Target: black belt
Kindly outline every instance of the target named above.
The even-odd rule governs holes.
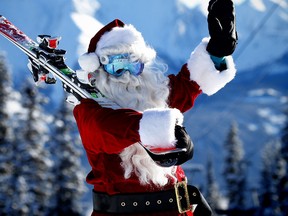
[[[178,211],[179,213],[183,213],[188,211],[192,211],[193,205],[198,205],[194,213],[194,216],[198,216],[195,213],[199,212],[199,215],[204,216],[211,216],[211,210],[209,206],[200,192],[195,186],[187,185],[186,181],[182,181],[175,184],[175,188],[173,189],[163,191],[147,193],[139,193],[123,194],[109,195],[105,193],[100,193],[93,190],[93,208],[96,212],[121,214],[134,213],[145,213],[161,211]]]

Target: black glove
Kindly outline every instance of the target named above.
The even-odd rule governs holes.
[[[238,38],[237,36],[235,20],[235,11],[234,6],[232,0],[210,0],[208,8],[208,25],[209,33],[211,38],[207,46],[207,50],[210,54],[218,57],[222,57],[230,55],[233,53],[236,47]]]
[[[193,152],[194,146],[192,141],[189,135],[186,131],[184,127],[177,125],[175,127],[175,136],[177,140],[176,147],[179,148],[186,148],[186,152],[181,154],[179,158],[178,159],[177,165],[183,164],[184,163],[189,160],[193,157]]]
[[[184,127],[177,125],[176,124],[175,129],[175,137],[177,140],[176,146],[177,148],[173,150],[163,151],[165,152],[159,152],[157,153],[153,152],[144,146],[142,145],[143,147],[156,164],[162,167],[170,167],[176,165],[180,165],[184,163],[193,157],[193,144],[191,140]]]

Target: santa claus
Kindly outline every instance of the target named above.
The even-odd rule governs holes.
[[[74,109],[74,114],[85,150],[92,170],[87,177],[87,182],[93,185],[93,215],[184,215],[212,215],[209,207],[202,195],[195,187],[188,185],[185,174],[180,165],[192,157],[193,145],[183,126],[183,113],[192,107],[197,96],[202,93],[212,95],[234,78],[236,72],[231,55],[235,49],[237,38],[235,27],[235,16],[233,2],[229,0],[211,0],[208,9],[208,22],[210,38],[204,38],[198,47],[192,53],[177,75],[164,76],[167,69],[165,64],[157,62],[155,50],[146,44],[140,32],[131,25],[125,24],[117,19],[105,26],[91,39],[87,53],[79,58],[79,63],[82,69],[77,72],[80,81],[96,88],[108,99],[119,105],[119,109],[108,108],[100,105],[94,100],[88,99],[82,99]]]

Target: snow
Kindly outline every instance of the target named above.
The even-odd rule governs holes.
[[[178,1],[189,8],[193,8],[197,6],[197,5],[201,5],[204,1],[201,0],[196,0],[192,1],[188,0],[180,0]],[[209,2],[207,1],[205,1],[205,2]]]
[[[20,102],[19,102],[21,97],[20,93],[13,90],[9,93],[11,94],[11,98],[8,102],[7,100],[6,106],[7,114],[12,118],[14,115],[19,114],[25,114],[27,113],[25,109],[23,109],[23,108]]]
[[[13,114],[21,112],[21,104],[20,106],[19,102],[15,101],[8,101],[7,104],[7,109],[11,115],[12,114]]]
[[[272,3],[273,1],[276,5],[277,4],[283,8],[288,8],[288,2],[284,0],[272,0]]]
[[[266,10],[266,7],[263,1],[261,0],[251,0],[251,6],[257,10],[263,12]]]
[[[279,132],[279,128],[278,128],[273,125],[268,123],[264,123],[263,126],[265,130],[266,133],[270,135],[275,135]]]
[[[94,0],[73,0],[74,7],[76,12],[82,14],[86,14],[88,16],[94,16],[95,12],[100,8],[100,3]]]
[[[263,109],[258,109],[258,114],[260,117],[268,119],[271,123],[279,125],[283,125],[286,119],[285,115],[283,114],[279,115],[273,114],[273,110],[272,110],[269,108],[261,108]]]
[[[270,135],[277,135],[281,129],[282,125],[284,124],[286,120],[286,116],[283,114],[275,114],[274,111],[269,108],[260,108],[262,109],[258,109],[257,112],[260,117],[267,120],[263,123],[263,127],[266,133]]]
[[[265,108],[263,109],[259,109],[258,112],[259,116],[266,118],[268,118],[271,114],[271,109]]]
[[[248,92],[249,96],[252,97],[257,97],[265,95],[273,96],[277,96],[279,95],[279,91],[278,93],[275,89],[269,88],[267,89],[255,89]]]
[[[207,0],[193,0],[195,1],[187,0],[179,0],[179,3],[183,4],[185,6],[190,9],[192,9],[198,7],[199,7],[200,11],[204,14],[208,14],[207,9],[209,1]]]
[[[227,209],[229,205],[229,200],[224,197],[221,197],[219,201],[219,208],[222,209]]]
[[[79,45],[77,51],[77,52],[79,56],[86,52],[87,52],[87,48],[89,44],[90,39],[95,35],[95,31],[96,32],[104,25],[92,17],[88,15],[79,13],[72,13],[71,16],[72,20],[74,21],[77,26],[81,31],[79,38]],[[93,26],[93,28],[89,28],[89,26]]]
[[[248,130],[253,131],[251,132],[258,130],[258,126],[256,124],[252,123],[248,123],[247,126]]]
[[[282,96],[284,97],[280,97],[280,101],[283,105],[284,104],[288,103],[288,97],[286,96]]]
[[[79,56],[86,52],[89,44],[90,39],[92,38],[99,29],[103,27],[103,24],[101,23],[93,17],[96,12],[100,7],[100,5],[97,1],[91,0],[73,0],[75,10],[76,11],[71,13],[71,17],[74,22],[77,26],[79,28],[80,32],[78,39],[79,39],[79,44],[78,48],[77,53]]]

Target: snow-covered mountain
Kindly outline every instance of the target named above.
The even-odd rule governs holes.
[[[67,58],[68,63],[74,63],[78,55],[84,52],[90,39],[102,25],[118,17],[125,22],[133,24],[137,29],[141,31],[144,37],[159,53],[172,59],[176,62],[186,60],[192,49],[198,44],[200,39],[208,35],[206,19],[208,0],[169,0],[171,1],[161,0],[156,1],[150,0],[142,0],[138,1],[128,0],[116,1],[118,0],[74,0],[66,1],[62,0],[58,1],[54,0],[48,1],[41,0],[37,1],[27,0],[22,1],[12,0],[2,0],[0,6],[1,14],[5,16],[11,20],[33,38],[37,35],[43,33],[62,36],[61,46],[68,51]],[[240,71],[253,68],[258,65],[271,61],[284,55],[288,48],[288,11],[287,13],[288,4],[287,0],[234,0],[236,6],[237,20],[237,25],[239,37],[239,44],[235,53],[236,63]],[[0,45],[2,49],[7,50],[11,48],[7,43],[1,41]],[[18,53],[10,51],[8,58],[11,59]],[[15,68],[21,68],[20,63],[18,64],[11,60]]]
[[[200,96],[194,109],[185,114],[185,123],[195,145],[195,154],[192,164],[207,162],[207,151],[211,152],[216,163],[215,167],[219,180],[223,167],[223,157],[225,153],[223,149],[223,142],[233,119],[239,123],[240,137],[244,144],[247,157],[252,160],[249,171],[251,187],[257,186],[258,176],[254,174],[259,172],[261,150],[266,142],[278,136],[285,118],[282,113],[283,105],[287,104],[288,54],[288,0],[234,0],[236,7],[239,44],[234,55],[238,71],[236,79],[215,95],[210,97]],[[33,39],[39,34],[62,35],[60,47],[67,50],[67,64],[77,69],[77,59],[79,55],[85,52],[90,39],[100,27],[116,18],[132,24],[141,32],[146,40],[170,66],[171,72],[176,72],[189,56],[191,52],[204,36],[208,36],[207,24],[206,20],[208,0],[121,0],[40,0],[36,1],[30,0],[1,0],[0,7],[0,13],[8,18]],[[29,73],[26,68],[27,58],[7,41],[0,39],[0,49],[5,51],[12,70],[16,88]],[[201,170],[191,177],[196,184],[205,185],[204,179],[205,171]],[[52,88],[51,97],[57,102],[62,92],[61,88]]]

